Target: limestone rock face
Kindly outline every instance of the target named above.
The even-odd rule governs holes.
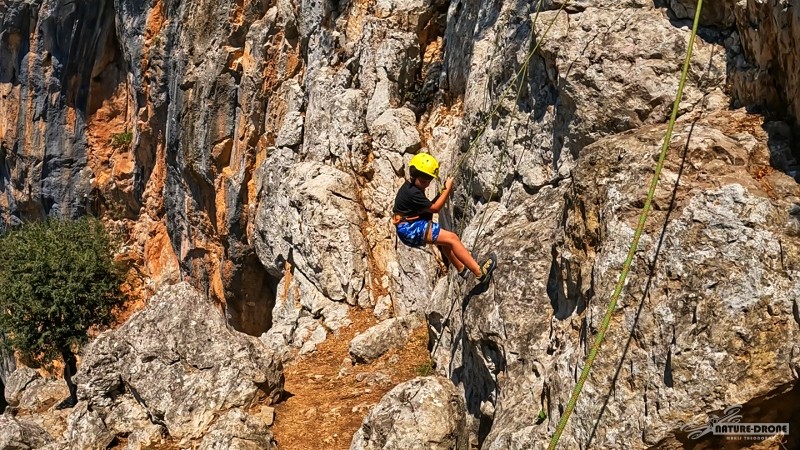
[[[47,436],[60,437],[66,429],[66,420],[69,410],[56,410],[55,406],[68,397],[69,393],[66,383],[62,378],[44,378],[34,369],[24,366],[20,366],[9,376],[5,391],[5,397],[8,402],[7,415],[18,417],[23,428],[30,426],[37,430],[41,429]]]
[[[6,341],[5,336],[0,333],[0,384],[5,385],[12,372],[16,369],[16,363],[13,351],[9,349],[4,345]],[[6,390],[4,386],[2,390]]]
[[[57,2],[36,1],[5,3],[0,11],[0,22],[3,30],[2,49],[5,56],[0,77],[3,86],[0,107],[3,112],[3,130],[0,136],[0,158],[5,188],[0,193],[5,222],[14,222],[54,214],[71,217],[85,210],[87,197],[92,191],[87,150],[87,119],[74,113],[76,90],[88,88],[92,81],[87,77],[72,83],[63,83],[56,81],[62,73],[90,75],[97,62],[97,76],[108,66],[109,70],[104,75],[119,78],[118,63],[114,62],[114,49],[106,45],[113,34],[115,14],[109,2],[96,1],[65,9]],[[58,23],[81,23],[92,22],[97,24],[95,39],[87,39],[89,31],[82,28],[62,27]],[[47,101],[51,92],[64,92],[65,103],[58,106]],[[84,56],[81,63],[70,66],[65,57],[65,51]],[[89,102],[85,95],[79,101],[83,109],[100,106]],[[81,43],[79,48],[63,48],[59,45],[65,42]],[[70,106],[65,100],[71,96]],[[104,57],[111,61],[100,62]]]
[[[0,3],[0,226],[53,216],[100,215],[125,242],[123,252],[143,269],[145,291],[181,279],[207,294],[208,304],[184,285],[169,292],[188,300],[158,301],[118,332],[104,334],[87,350],[80,376],[82,403],[73,411],[63,439],[85,448],[103,447],[119,435],[144,448],[167,434],[208,446],[272,445],[253,437],[263,428],[236,413],[259,396],[280,393],[280,364],[297,353],[310,354],[328,335],[347,325],[349,307],[369,308],[382,320],[424,312],[431,332],[437,371],[457,387],[467,412],[464,427],[457,411],[450,442],[488,450],[542,447],[552,433],[601,320],[635,228],[678,83],[695,1],[577,0],[566,2],[379,0],[373,3],[284,0],[208,1],[10,0]],[[746,410],[792,414],[772,406],[795,403],[791,387],[797,383],[798,238],[800,231],[796,129],[800,115],[800,11],[789,2],[776,0],[706,1],[670,154],[632,270],[598,360],[563,439],[567,448],[671,448],[687,442],[680,425],[741,402]],[[478,260],[495,251],[500,265],[487,291],[445,273],[432,246],[415,250],[397,244],[388,216],[412,155],[422,149],[440,158],[442,175],[456,177],[456,190],[437,220],[457,233]],[[15,401],[44,390],[10,388]],[[6,385],[9,363],[0,364]],[[211,427],[216,437],[201,441]]]
[[[292,167],[281,165],[276,161],[275,166],[269,168],[268,180],[272,182],[263,187],[264,193],[257,215],[256,222],[259,232],[256,243],[259,254],[266,265],[279,267],[291,259],[296,270],[304,274],[320,294],[331,300],[344,301],[355,301],[364,285],[365,266],[364,259],[365,250],[360,228],[361,219],[358,213],[355,180],[349,173],[319,163],[309,162]],[[327,248],[319,247],[320,242],[330,243]],[[309,274],[320,274],[310,278]]]
[[[465,450],[469,448],[465,430],[465,410],[462,398],[449,380],[436,377],[417,378],[401,384],[387,393],[370,412],[353,438],[350,450],[420,450],[424,449],[437,450]]]
[[[292,346],[299,348],[302,354],[310,353],[327,335],[327,330],[335,331],[351,322],[347,318],[347,304],[369,305],[367,264],[365,256],[367,245],[361,230],[362,218],[355,178],[349,173],[321,163],[309,161],[292,166],[288,156],[292,153],[285,150],[274,155],[265,167],[262,197],[255,221],[259,230],[255,238],[255,249],[265,267],[286,267],[277,285],[275,304],[272,310],[272,327],[263,338],[288,360],[292,353],[285,351]]]
[[[734,11],[736,2],[723,1],[704,4],[701,13],[701,20],[703,25],[713,27],[725,28],[734,26],[736,24]],[[668,2],[670,11],[677,19],[693,20],[695,14],[697,2],[688,0],[672,0]]]
[[[200,445],[199,450],[271,450],[277,448],[272,440],[271,433],[262,419],[249,416],[238,410],[232,410],[216,421],[215,425],[204,438]]]
[[[70,415],[69,441],[81,443],[84,448],[103,448],[117,435],[156,426],[163,427],[174,439],[200,438],[222,411],[249,407],[257,398],[265,396],[274,401],[282,390],[283,377],[280,363],[260,341],[228,329],[223,316],[210,301],[205,299],[186,283],[165,289],[150,301],[149,305],[118,329],[101,335],[83,350],[83,360],[76,378],[80,400],[79,407]]]
[[[26,367],[20,367],[9,376],[5,386],[4,396],[9,405],[14,406],[19,405],[23,392],[34,382],[42,377],[33,369]]]
[[[453,46],[447,60],[454,68],[448,71],[451,90],[460,85],[465,70],[470,76],[463,89],[465,121],[461,131],[468,135],[483,126],[488,109],[486,98],[497,98],[499,105],[497,117],[481,139],[473,155],[474,161],[461,168],[472,182],[467,188],[473,196],[498,199],[516,176],[521,176],[526,189],[534,191],[568,176],[584,147],[602,137],[638,128],[643,125],[664,122],[669,116],[689,37],[689,30],[676,28],[665,18],[662,10],[651,7],[631,7],[623,2],[605,5],[587,1],[582,12],[572,14],[543,10],[537,14],[533,3],[520,9],[512,2],[503,3],[497,12],[489,2],[472,2],[463,6],[468,10],[452,19],[457,25],[451,31],[463,33],[461,23],[482,15],[498,14],[505,26],[477,21],[473,36],[448,39],[448,46]],[[725,51],[701,39],[697,42],[692,59],[693,77],[688,80],[681,111],[689,110],[703,98],[705,87],[723,84],[726,74]],[[530,49],[529,34],[516,35],[503,30],[534,19],[539,53],[529,62],[522,89],[509,89],[509,60],[518,66],[524,63]],[[470,142],[462,139],[451,142],[449,146],[455,155]],[[472,49],[472,53],[456,50],[465,45]]]
[[[796,94],[800,88],[797,53],[800,49],[800,14],[786,2],[776,1],[727,1],[705,3],[701,14],[702,24],[707,26],[709,31],[720,33],[731,53],[728,64],[731,68],[728,81],[737,105],[753,105],[780,113],[789,112],[796,121],[800,114],[800,100]],[[695,13],[696,2],[689,0],[670,0],[669,12],[679,19],[692,19]]]
[[[33,450],[41,448],[49,443],[54,439],[48,433],[37,425],[22,421],[8,415],[0,415],[0,449],[5,450]]]
[[[647,417],[638,424],[628,421],[624,429],[629,433],[641,429],[643,446],[682,439],[679,425],[694,415],[708,414],[732,404],[744,404],[746,409],[758,409],[765,399],[788,394],[795,382],[800,357],[796,343],[798,336],[796,309],[800,245],[789,233],[791,206],[800,200],[800,186],[781,172],[763,173],[770,163],[770,150],[765,143],[779,136],[769,136],[761,126],[761,120],[738,111],[684,120],[676,127],[678,145],[666,163],[662,187],[656,192],[654,210],[616,316],[618,325],[608,336],[604,352],[611,364],[605,371],[599,366],[593,375],[594,385],[579,402],[579,409],[598,411],[593,420],[583,415],[572,418],[578,443],[592,435],[599,446],[620,438],[616,424],[633,415]],[[630,238],[635,222],[635,210],[628,213],[631,198],[642,197],[646,187],[631,180],[645,179],[663,132],[663,126],[641,129],[635,136],[622,135],[595,143],[592,154],[582,161],[575,175],[577,197],[573,211],[567,218],[568,237],[572,242],[560,256],[563,290],[575,285],[584,299],[609,299],[622,261],[620,250]],[[586,313],[588,330],[597,327],[605,305],[589,300]],[[609,391],[606,380],[615,380],[613,399],[601,414],[596,405]],[[594,254],[577,268],[581,248]],[[737,386],[722,396],[718,386]],[[563,367],[571,357],[564,355],[555,364]],[[586,274],[586,262],[592,260],[591,277]],[[565,401],[563,397],[549,400],[551,406]],[[575,340],[579,335],[560,328]],[[551,387],[562,383],[551,379]]]
[[[742,111],[689,116],[676,126],[676,142],[669,154],[647,226],[603,346],[562,440],[569,447],[605,447],[617,444],[631,449],[674,443],[686,438],[681,425],[737,403],[758,411],[768,399],[788,401],[798,368],[796,300],[800,286],[796,281],[800,262],[799,242],[790,234],[792,205],[800,201],[800,186],[784,174],[772,171],[761,177],[770,157],[761,120]],[[463,388],[471,417],[491,423],[490,432],[476,436],[486,449],[524,449],[532,442],[548,442],[604,314],[637,222],[640,208],[665,127],[656,125],[602,139],[585,148],[571,179],[506,209],[501,205],[489,213],[499,218],[484,232],[484,242],[500,256],[492,287],[485,293],[467,292],[467,287],[452,286],[464,306],[449,317],[449,327],[441,325],[450,305],[446,300],[435,300],[428,315],[434,329],[443,329],[441,349],[434,354],[438,366]],[[432,298],[444,298],[450,280],[441,282]]]
[[[368,329],[354,338],[349,345],[349,354],[353,361],[360,363],[370,363],[378,358],[393,348],[398,348],[407,342],[413,330],[420,325],[420,320],[415,316],[411,315],[398,318],[390,318]]]
[[[736,18],[736,32],[730,37],[733,41],[732,47],[741,46],[741,51],[733,61],[737,68],[732,75],[733,93],[739,104],[744,105],[756,104],[768,110],[787,112],[797,121],[800,116],[800,99],[796,94],[800,88],[800,62],[796,56],[800,50],[800,13],[783,2],[777,1],[762,2],[750,0],[745,2],[725,1],[726,8],[733,11]]]

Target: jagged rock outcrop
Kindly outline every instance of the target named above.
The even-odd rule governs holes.
[[[271,450],[276,448],[269,430],[263,419],[247,415],[239,410],[232,410],[218,420],[200,444],[199,450]]]
[[[0,332],[0,387],[5,391],[5,386],[11,374],[16,368],[16,362],[12,351],[4,345],[6,341],[5,336]],[[5,398],[0,398],[0,411],[2,411]]]
[[[290,257],[295,271],[302,273],[305,277],[324,298],[336,301],[348,301],[355,304],[364,289],[366,267],[364,256],[366,252],[360,228],[361,220],[357,206],[357,183],[352,175],[333,167],[313,162],[300,163],[294,166],[287,164],[286,154],[277,153],[272,160],[266,162],[270,184],[265,187],[256,217],[256,225],[259,231],[256,242],[256,249],[267,266],[281,267]],[[319,241],[331,244],[326,248],[318,247]]]
[[[728,82],[735,105],[746,105],[781,115],[788,112],[795,121],[800,120],[800,99],[797,94],[800,89],[799,62],[797,57],[800,46],[800,15],[790,2],[774,1],[737,1],[728,0],[704,5],[701,17],[702,23],[721,35],[728,51]],[[669,2],[670,12],[680,19],[694,17],[696,2],[688,0],[674,0]]]
[[[10,406],[15,406],[19,405],[24,391],[34,382],[41,378],[40,374],[34,369],[26,367],[21,367],[13,372],[8,378],[5,387],[4,395],[6,400]]]
[[[84,448],[104,448],[117,436],[137,432],[166,435],[179,440],[198,439],[205,435],[220,415],[226,411],[249,407],[261,397],[274,402],[282,392],[283,378],[280,362],[259,340],[228,329],[222,314],[216,307],[187,284],[183,283],[166,289],[151,299],[145,310],[136,314],[119,329],[103,333],[83,350],[83,360],[76,377],[80,403],[70,416],[67,440]],[[220,425],[220,434],[230,427]],[[225,436],[220,435],[213,440],[218,441]]]
[[[352,360],[358,363],[370,363],[378,358],[393,348],[398,348],[402,346],[407,342],[415,328],[421,325],[419,318],[413,315],[388,319],[368,329],[354,337],[349,346],[349,354]]]
[[[35,370],[26,366],[21,366],[9,376],[5,392],[5,396],[8,401],[8,407],[5,414],[11,417],[16,417],[23,424],[18,426],[33,426],[35,430],[42,430],[47,437],[47,442],[58,448],[57,441],[51,437],[61,436],[66,429],[66,417],[70,411],[54,409],[59,403],[69,397],[69,392],[65,381],[61,378],[44,378]],[[11,439],[14,433],[10,427],[8,433],[4,435],[0,430],[0,442],[4,439]],[[38,436],[33,430],[31,436]],[[31,448],[42,448],[37,445]]]
[[[398,385],[385,395],[381,400],[370,412],[353,438],[350,450],[465,450],[469,448],[466,430],[465,410],[463,400],[458,391],[449,380],[437,377],[425,377],[415,379]]]
[[[11,409],[16,412],[21,412],[32,414],[51,408],[70,395],[64,379],[44,378],[34,369],[22,366],[11,374],[5,390],[5,396]],[[63,430],[63,426],[59,422],[61,417],[44,417],[38,418],[34,416],[30,420],[40,425],[51,434],[57,434]],[[54,416],[63,416],[65,413],[55,413]]]
[[[341,328],[351,324],[346,303],[335,302],[322,295],[310,281],[299,271],[293,272],[288,268],[292,265],[287,262],[287,268],[279,286],[279,292],[272,313],[273,326],[260,339],[276,352],[285,361],[291,360],[294,356],[291,348],[297,348],[300,355],[305,355],[314,351],[318,345],[326,339],[329,331],[336,332]]]
[[[45,430],[34,424],[18,420],[8,415],[0,415],[0,449],[5,450],[31,450],[40,449],[49,443],[54,439]]]
[[[800,200],[800,186],[784,174],[769,170],[768,136],[759,118],[740,111],[729,113],[715,112],[707,117],[688,117],[676,126],[677,141],[667,160],[651,217],[610,330],[563,440],[568,447],[621,445],[638,448],[685,440],[681,426],[692,418],[737,404],[783,395],[796,384],[799,360],[796,313],[800,248],[791,234],[791,206]],[[647,180],[664,134],[664,126],[651,126],[601,140],[585,148],[570,181],[506,210],[499,204],[484,240],[502,256],[491,290],[475,298],[463,288],[465,306],[451,316],[436,357],[439,367],[462,384],[473,420],[491,424],[489,433],[476,436],[484,449],[528,449],[531,442],[546,442],[569,395],[612,292],[636,223]],[[438,299],[429,315],[437,329],[450,304]],[[735,391],[722,396],[717,386],[736,385]],[[443,298],[447,283],[443,281],[432,298]],[[549,420],[537,417],[542,410]]]

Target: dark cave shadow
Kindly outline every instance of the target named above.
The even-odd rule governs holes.
[[[481,404],[490,399],[493,394],[496,398],[498,394],[493,374],[484,366],[480,364],[470,364],[475,368],[483,368],[482,372],[465,374],[465,367],[468,362],[479,358],[478,346],[482,349],[481,353],[488,355],[494,362],[499,371],[505,370],[505,358],[501,349],[492,340],[482,340],[476,343],[478,347],[465,339],[466,331],[463,316],[470,301],[473,297],[487,292],[491,283],[491,278],[488,283],[480,283],[473,287],[462,297],[455,295],[448,312],[445,316],[433,313],[427,317],[432,328],[437,330],[439,334],[431,348],[432,366],[436,364],[435,355],[441,344],[442,337],[446,328],[451,324],[451,318],[460,297],[462,320],[457,332],[453,333],[454,339],[450,346],[449,365],[450,380],[455,385],[463,384],[465,391],[465,406],[469,414],[476,418],[478,424],[477,437],[480,446],[490,433],[493,423],[493,417],[484,415],[481,409]],[[452,365],[460,346],[462,353],[461,364],[458,368]]]
[[[440,316],[436,321],[440,327],[438,336],[431,349],[431,356],[435,355],[441,342],[441,339],[444,333],[444,329],[450,324],[450,319],[458,301],[458,295],[454,299],[451,303],[448,313],[443,317]],[[491,280],[487,283],[480,283],[472,288],[462,299],[461,303],[462,309],[461,307],[462,316],[472,297],[485,293],[488,289]],[[462,336],[464,327],[463,320],[460,328],[457,339],[453,344],[451,350],[451,360],[453,358],[458,341]]]
[[[296,395],[292,393],[287,390],[282,390],[282,391],[278,398],[275,402],[275,404],[278,404],[286,402],[289,399],[295,396]]]

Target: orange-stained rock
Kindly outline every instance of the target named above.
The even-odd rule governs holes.
[[[143,263],[146,269],[146,274],[157,283],[168,281],[174,281],[178,278],[179,268],[179,263],[171,244],[167,232],[166,227],[163,222],[157,222],[149,231],[147,240],[144,242]]]

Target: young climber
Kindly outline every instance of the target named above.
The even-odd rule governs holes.
[[[496,265],[496,257],[492,254],[480,267],[455,233],[442,229],[439,224],[432,221],[433,213],[439,213],[452,191],[453,177],[446,178],[444,190],[432,201],[427,198],[424,192],[434,178],[438,177],[439,164],[435,158],[427,153],[419,153],[412,158],[409,164],[409,180],[403,184],[396,195],[392,218],[399,238],[406,246],[419,247],[426,243],[440,245],[445,255],[463,278],[467,277],[468,272],[472,272],[480,283],[487,283]]]

